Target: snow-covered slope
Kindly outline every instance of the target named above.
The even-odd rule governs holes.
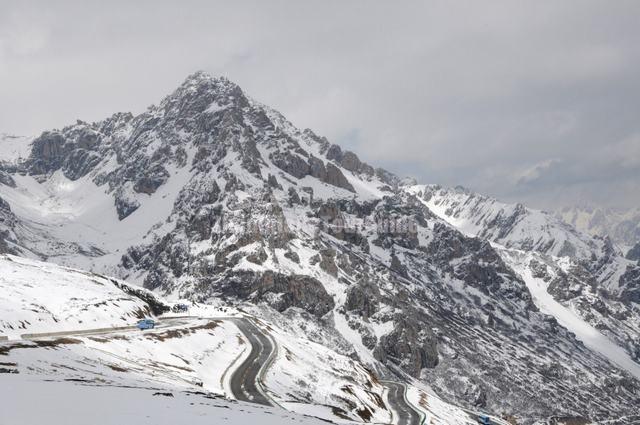
[[[406,189],[417,196],[437,215],[467,234],[490,240],[508,248],[536,251],[555,256],[569,256],[579,259],[589,259],[593,251],[600,249],[599,242],[578,232],[573,228],[550,214],[537,210],[527,208],[521,204],[506,204],[492,198],[477,194],[460,187],[449,189],[436,185],[413,185]]]
[[[151,297],[154,303],[161,304],[166,302],[139,288],[134,288],[121,281],[51,264],[6,255],[0,257],[1,318],[13,342],[0,342],[0,373],[19,374],[11,383],[11,394],[0,391],[3,401],[26,393],[31,385],[33,397],[40,398],[48,388],[62,389],[70,398],[79,390],[75,385],[87,386],[92,396],[120,400],[124,397],[140,397],[154,406],[153,395],[162,399],[170,392],[177,400],[169,405],[190,417],[185,407],[193,398],[233,397],[229,384],[231,373],[249,354],[250,345],[241,331],[221,314],[241,315],[238,310],[202,305],[193,307],[193,312],[205,318],[168,315],[159,318],[157,330],[142,333],[134,329],[124,329],[143,315],[151,315],[150,307],[142,298]],[[345,422],[359,421],[384,423],[391,421],[391,410],[384,403],[384,388],[373,374],[357,361],[272,324],[263,323],[259,325],[276,342],[277,354],[267,366],[264,386],[279,405],[289,411],[322,417],[326,420]],[[251,411],[260,416],[268,414],[260,409],[236,406],[220,400],[200,414],[208,414],[209,420],[220,420],[221,416],[214,407],[222,404],[240,412]],[[4,418],[32,420],[35,416],[15,408],[20,402],[8,409],[1,409]],[[85,419],[83,412],[51,412],[52,418],[73,423]],[[126,403],[104,419],[109,423],[119,418],[129,409]],[[268,411],[285,422],[303,417],[279,411]],[[449,411],[457,411],[460,418],[467,418],[463,411],[445,403]],[[142,299],[128,295],[128,291],[140,291]],[[27,332],[34,341],[18,339]],[[44,406],[53,409],[52,398]],[[465,423],[462,419],[448,423]]]
[[[92,273],[64,268],[50,263],[44,263],[8,255],[0,255],[0,286],[2,293],[0,297],[0,335],[16,337],[22,334],[78,330],[131,325],[136,319],[152,314],[149,305],[139,298],[126,293],[114,283],[115,281]],[[145,290],[135,289],[141,292]]]
[[[4,133],[0,133],[0,160],[6,164],[13,165],[18,164],[29,156],[31,148],[30,144],[34,137],[17,136]]]
[[[599,353],[640,380],[640,364],[636,361],[620,346],[610,340],[597,329],[586,322],[576,313],[556,300],[549,291],[549,284],[539,272],[531,267],[532,262],[544,267],[543,258],[539,254],[506,249],[501,251],[502,255],[508,265],[514,269],[524,280],[532,295],[536,306],[544,313],[553,316],[558,322],[562,326],[575,334],[578,339],[583,342],[586,346]]]
[[[192,392],[178,391],[174,388],[160,386],[152,388],[125,386],[121,387],[46,380],[24,375],[9,375],[3,379],[3,384],[0,388],[0,398],[4,401],[0,413],[0,424],[44,424],[84,425],[88,423],[99,425],[144,424],[149,425],[173,425],[185,423],[196,425],[209,425],[213,423],[229,425],[245,425],[249,423],[258,423],[264,425],[326,425],[326,421],[273,408],[215,398],[202,392]]]
[[[625,349],[634,363],[640,362],[640,318],[637,307],[640,300],[640,269],[634,261],[627,259],[608,237],[593,236],[578,231],[552,214],[528,208],[520,204],[506,204],[492,198],[473,193],[463,188],[448,189],[435,185],[412,185],[405,189],[414,194],[437,215],[456,228],[467,234],[488,240],[495,244],[501,256],[525,282],[530,283],[529,274],[536,270],[523,271],[523,265],[529,267],[531,259],[519,265],[513,263],[509,250],[523,251],[536,258],[535,264],[547,264],[550,271],[537,272],[547,280],[545,286],[549,288],[549,299],[569,309],[582,320],[606,335],[606,339]],[[539,289],[539,285],[527,285],[535,300],[534,290]],[[561,317],[556,318],[562,323]]]
[[[373,167],[309,130],[298,130],[276,111],[249,98],[231,81],[196,72],[168,97],[138,116],[120,113],[96,123],[79,123],[35,137],[30,155],[16,166],[4,167],[5,183],[0,184],[0,250],[117,276],[169,297],[246,309],[283,332],[282,349],[274,367],[280,373],[269,378],[284,403],[299,404],[308,398],[315,406],[330,402],[352,416],[366,407],[376,420],[384,420],[384,410],[373,405],[380,388],[346,358],[364,365],[380,378],[416,382],[465,407],[518,418],[525,423],[567,412],[607,420],[627,414],[639,400],[637,380],[579,341],[573,334],[535,306],[530,289],[520,274],[509,267],[495,243],[552,257],[568,255],[572,264],[552,286],[554,298],[590,302],[587,312],[596,311],[598,290],[607,294],[607,325],[630,325],[637,317],[638,269],[604,239],[589,238],[546,214],[465,193],[422,186],[406,186],[394,174]],[[332,391],[310,383],[305,391],[296,383],[319,356],[327,363],[314,369]],[[336,383],[349,367],[351,384]],[[620,343],[631,333],[624,331],[611,340]],[[292,362],[305,366],[292,371]],[[357,385],[352,392],[341,387]]]

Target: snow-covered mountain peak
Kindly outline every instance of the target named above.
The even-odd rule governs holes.
[[[200,71],[191,75],[171,94],[164,98],[161,102],[159,107],[163,112],[165,117],[176,116],[194,116],[199,113],[206,112],[213,113],[219,110],[232,107],[243,108],[248,106],[248,100],[239,86],[224,77],[213,77],[205,72]]]
[[[589,401],[596,392],[610,411],[623,411],[635,387],[625,387],[627,376],[602,356],[583,347],[577,339],[536,307],[525,277],[538,276],[561,302],[580,302],[580,309],[607,328],[608,335],[632,354],[640,345],[625,329],[638,329],[632,303],[640,301],[638,266],[622,257],[607,240],[588,237],[546,213],[500,202],[465,190],[421,185],[365,163],[356,155],[307,130],[300,130],[278,112],[247,97],[236,84],[198,72],[160,102],[139,115],[120,113],[96,123],[78,122],[63,129],[41,133],[24,163],[3,168],[0,200],[0,250],[119,276],[171,297],[239,304],[274,322],[284,323],[346,356],[360,359],[382,377],[400,376],[404,380],[420,379],[464,406],[542,417],[550,412],[580,411],[603,416]],[[520,400],[531,400],[531,381],[546,393],[558,393],[559,401],[539,397],[524,407]],[[514,262],[513,250],[537,253],[530,260]],[[495,367],[497,357],[512,365],[509,375]],[[570,386],[571,393],[557,390]]]

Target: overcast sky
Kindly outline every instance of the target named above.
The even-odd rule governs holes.
[[[508,200],[520,200],[530,205],[549,209],[566,204],[580,202],[612,206],[640,206],[640,1],[540,1],[296,1],[134,1],[0,1],[0,132],[27,135],[73,123],[77,119],[95,121],[119,111],[140,112],[173,90],[190,73],[202,69],[214,75],[223,75],[240,84],[248,95],[281,111],[298,127],[306,127],[359,154],[364,160],[425,182],[464,186]]]

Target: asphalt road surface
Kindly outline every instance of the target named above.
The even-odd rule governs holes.
[[[243,401],[265,405],[272,406],[271,402],[263,393],[259,388],[260,372],[263,366],[267,364],[270,356],[274,350],[273,345],[268,337],[263,334],[249,319],[231,319],[239,328],[251,344],[251,352],[247,359],[236,369],[232,375],[230,384],[232,392],[236,399]]]
[[[126,332],[140,332],[136,325],[129,326],[100,328],[54,332],[42,333],[29,333],[21,335],[21,338],[25,340],[34,340],[70,336],[105,335]],[[147,330],[147,332],[157,330],[189,324],[189,320],[185,320],[182,316],[181,318],[166,318],[157,321],[153,330]]]
[[[407,402],[404,395],[405,388],[403,384],[393,382],[385,381],[384,384],[388,389],[388,400],[398,417],[396,423],[399,425],[420,425],[421,421],[421,415],[411,406]]]
[[[275,348],[270,340],[251,320],[243,318],[216,318],[216,320],[229,320],[234,322],[245,336],[251,345],[251,351],[248,358],[232,373],[230,383],[232,392],[236,399],[243,401],[265,405],[272,406],[273,404],[260,389],[259,384],[261,369],[267,366],[269,359]],[[136,326],[125,326],[126,327],[92,329],[71,331],[31,334],[24,334],[22,339],[34,340],[68,336],[81,336],[111,334],[125,332],[140,332]],[[166,328],[189,323],[190,318],[186,317],[178,318],[160,318],[154,330],[144,332],[152,332]],[[3,337],[0,341],[5,342]]]
[[[240,318],[216,318],[216,320],[229,320],[234,322],[244,335],[251,345],[251,353],[233,373],[231,377],[230,387],[235,398],[239,400],[273,407],[273,404],[260,388],[261,370],[268,366],[269,360],[275,349],[271,341],[250,319]],[[422,416],[407,401],[404,395],[405,389],[403,384],[386,380],[384,384],[388,389],[388,401],[395,412],[397,417],[395,422],[399,425],[420,425]],[[107,334],[125,331],[138,331],[134,325],[126,327],[87,330],[24,335],[30,339],[36,339],[62,336]],[[189,323],[188,318],[181,317],[179,318],[166,318],[159,320],[156,330]]]

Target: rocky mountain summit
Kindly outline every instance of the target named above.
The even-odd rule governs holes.
[[[365,364],[379,376],[421,381],[452,402],[530,423],[553,416],[574,416],[631,423],[640,403],[640,298],[640,266],[624,257],[607,239],[587,236],[554,218],[518,205],[507,205],[466,191],[410,184],[387,171],[372,166],[309,130],[298,130],[279,113],[251,99],[234,83],[199,72],[191,76],[173,93],[138,116],[122,112],[96,123],[79,122],[59,130],[48,131],[33,140],[28,159],[1,163],[0,178],[0,251],[52,261],[123,278],[165,295],[206,302],[216,300],[254,310],[259,315],[297,328],[307,337]],[[575,323],[603,334],[620,347],[623,354],[594,349],[534,291],[539,287],[562,307],[575,312]]]

